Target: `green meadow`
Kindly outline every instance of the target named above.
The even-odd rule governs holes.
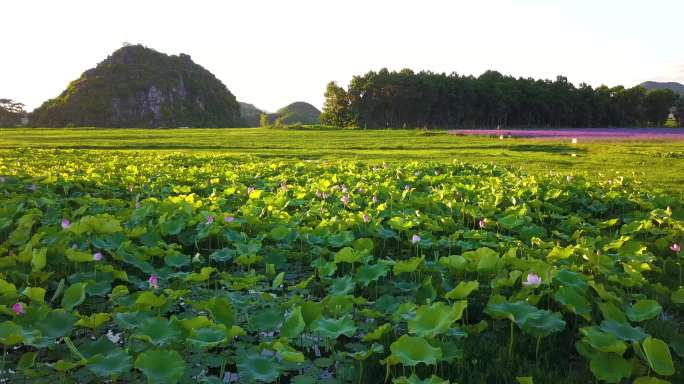
[[[92,150],[159,151],[195,151],[214,152],[239,158],[249,157],[278,159],[350,159],[375,162],[390,161],[491,162],[501,165],[519,166],[533,172],[581,173],[598,178],[611,178],[619,175],[635,179],[654,191],[661,190],[674,194],[682,194],[684,190],[684,141],[665,142],[661,141],[610,141],[580,142],[574,145],[566,140],[530,139],[505,139],[458,136],[440,132],[413,130],[298,130],[255,128],[222,129],[76,129],[3,129],[0,133],[0,150],[21,147]]]

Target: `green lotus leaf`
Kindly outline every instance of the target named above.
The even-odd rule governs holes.
[[[280,272],[273,280],[271,286],[272,289],[274,290],[279,289],[283,282],[285,277],[285,272]]]
[[[235,321],[235,314],[233,310],[230,302],[228,298],[212,297],[214,298],[210,299],[206,307],[215,322],[224,325],[227,329],[234,325]]]
[[[28,369],[32,368],[35,364],[38,353],[33,351],[29,352],[27,352],[23,353],[17,364],[17,369],[22,372],[26,372]]]
[[[583,317],[585,319],[589,321],[591,320],[591,314],[592,310],[591,305],[587,299],[581,293],[578,289],[570,286],[564,286],[559,288],[554,295],[554,299],[566,307],[572,312]]]
[[[318,332],[321,336],[332,339],[335,339],[341,335],[349,337],[353,336],[357,329],[350,315],[346,315],[338,319],[331,319],[323,317],[319,318],[311,323],[311,330],[314,332]]]
[[[271,383],[276,381],[280,376],[283,368],[276,362],[274,357],[269,357],[253,354],[239,358],[237,362],[238,371],[241,379],[247,382],[254,381]]]
[[[431,338],[435,336],[446,332],[454,322],[458,320],[462,315],[463,311],[467,305],[467,301],[460,301],[453,306],[450,306],[440,302],[429,305],[423,305],[418,308],[414,317],[408,321],[408,328],[410,333],[418,336]]]
[[[61,302],[62,306],[65,310],[70,311],[75,307],[79,305],[85,301],[86,295],[86,287],[88,283],[78,283],[70,286],[65,290]]]
[[[0,277],[0,296],[4,297],[8,299],[12,299],[16,297],[17,295],[17,290],[16,286],[12,283],[8,282]]]
[[[165,265],[175,268],[181,268],[190,265],[191,261],[191,257],[178,253],[176,254],[168,255],[164,257],[164,261]]]
[[[213,326],[213,323],[205,316],[197,316],[195,317],[178,320],[178,324],[187,332],[189,333],[196,329]]]
[[[378,263],[371,265],[364,265],[359,268],[355,276],[355,280],[363,285],[364,287],[369,285],[371,282],[376,281],[382,277],[386,276],[389,271],[389,267],[383,263]]]
[[[288,338],[294,338],[298,336],[303,332],[306,325],[302,312],[302,308],[298,306],[294,308],[290,314],[285,320],[280,330],[281,335]]]
[[[171,344],[179,342],[181,339],[181,332],[175,323],[171,323],[169,320],[161,318],[151,318],[144,321],[136,330],[132,337],[144,340],[156,346],[167,346]]]
[[[403,335],[390,345],[391,354],[389,358],[390,362],[394,364],[399,363],[405,366],[415,366],[421,363],[428,365],[434,365],[442,360],[442,349],[431,346],[424,338],[405,335]]]
[[[301,307],[302,309],[302,315],[307,326],[311,325],[313,321],[321,317],[323,313],[323,304],[318,302],[310,301],[302,303]]]
[[[372,239],[368,238],[360,238],[355,240],[354,240],[352,245],[355,250],[359,252],[363,252],[370,253],[374,248],[374,243]]]
[[[251,328],[255,330],[268,330],[275,329],[279,328],[283,321],[283,317],[284,311],[278,307],[272,306],[263,309],[254,314],[254,315],[247,320]]]
[[[672,376],[675,372],[673,361],[668,345],[660,339],[649,337],[643,341],[642,345],[644,353],[648,361],[650,367],[657,373],[664,376]]]
[[[440,257],[439,264],[443,265],[452,270],[459,271],[465,270],[468,262],[463,256],[457,255],[453,255],[446,257]]]
[[[94,330],[98,328],[107,322],[111,319],[111,315],[108,313],[96,313],[89,316],[82,315],[80,319],[77,321],[76,325]]]
[[[584,327],[579,330],[584,336],[584,340],[588,342],[593,348],[601,352],[609,352],[616,353],[621,356],[627,348],[627,344],[611,333],[605,332],[595,326]]]
[[[491,271],[495,270],[499,262],[499,254],[493,251],[491,252],[483,252],[478,262],[477,267],[477,271],[482,272]],[[488,248],[480,248],[483,249],[490,249]]]
[[[61,359],[56,362],[50,365],[52,368],[63,374],[81,365],[79,362],[72,362],[65,360]]]
[[[135,302],[136,306],[148,309],[151,308],[160,308],[168,303],[168,298],[163,294],[157,295],[152,291],[144,291],[138,295]]]
[[[356,251],[351,247],[344,247],[337,252],[334,257],[334,263],[338,264],[339,263],[349,263],[351,264],[360,262],[362,257],[361,253]]]
[[[395,384],[449,384],[450,382],[435,375],[429,376],[431,377],[424,379],[420,379],[415,373],[408,377],[403,376],[393,379],[392,383]]]
[[[570,258],[574,253],[574,247],[570,246],[569,246],[565,248],[559,247],[555,247],[547,254],[547,258],[552,261],[557,260],[561,260]]]
[[[178,382],[182,377],[185,371],[185,362],[177,351],[159,350],[149,350],[139,354],[135,361],[134,367],[144,373],[150,383],[158,383],[173,384]]]
[[[342,231],[330,236],[327,239],[328,244],[333,247],[339,248],[352,243],[355,238],[353,232],[349,231]]]
[[[661,379],[654,377],[639,377],[634,380],[632,384],[671,384],[671,382],[666,380]]]
[[[497,220],[498,224],[502,226],[504,229],[511,230],[523,225],[526,223],[526,220],[522,217],[515,215],[507,215]]]
[[[565,322],[558,313],[545,310],[539,310],[517,321],[518,326],[525,332],[536,337],[545,337],[552,333],[561,332],[565,327]]]
[[[146,320],[151,318],[149,314],[142,312],[125,312],[123,313],[119,313],[114,315],[114,319],[118,326],[126,330],[130,330],[134,329],[138,327]]]
[[[632,366],[627,360],[613,353],[600,353],[594,358],[590,360],[590,369],[597,379],[605,381],[609,383],[619,383],[622,379],[630,377],[632,372]]]
[[[348,353],[344,352],[344,355],[352,357],[355,361],[364,361],[368,359],[371,355],[376,354],[380,354],[384,352],[384,348],[383,345],[377,343],[373,343],[369,349],[355,352],[353,353]]]
[[[396,276],[402,273],[411,273],[415,272],[423,261],[425,257],[423,256],[419,258],[417,257],[413,257],[406,260],[402,260],[395,263],[393,267],[393,272]]]
[[[672,302],[676,304],[684,304],[684,287],[680,287],[679,289],[673,292],[672,291],[671,298]]]
[[[204,282],[208,280],[213,272],[217,269],[213,267],[202,267],[199,273],[195,272],[190,273],[185,277],[185,281],[192,283]]]
[[[118,376],[130,371],[132,364],[132,358],[123,350],[119,348],[116,348],[112,351],[110,351],[104,355],[97,355],[87,361],[87,368],[94,374],[100,377],[109,377]]]
[[[7,321],[0,323],[0,343],[6,346],[10,346],[15,345],[23,341],[23,332],[22,328],[11,321]]]
[[[607,320],[612,320],[618,322],[623,322],[623,323],[627,322],[627,318],[622,310],[613,304],[609,302],[599,303],[599,308],[603,316]]]
[[[447,299],[458,300],[464,299],[468,297],[473,291],[479,288],[479,281],[461,281],[455,288],[448,292],[445,296]]]
[[[533,384],[533,378],[528,376],[529,377],[516,377],[516,380],[518,384]]]
[[[353,280],[352,276],[349,275],[339,278],[333,280],[331,285],[329,287],[329,291],[331,295],[345,295],[350,292],[354,290],[355,286],[354,280]]]
[[[65,254],[68,260],[78,263],[93,262],[93,258],[92,253],[82,251],[75,249],[70,248],[65,251]]]
[[[604,320],[600,325],[600,329],[605,332],[609,333],[624,341],[633,342],[640,342],[648,336],[641,327],[634,327],[624,322],[619,322],[612,320]]]
[[[23,295],[30,299],[32,303],[44,303],[45,299],[44,301],[46,291],[44,288],[38,287],[26,287],[22,292]]]
[[[290,235],[291,231],[291,229],[284,225],[280,225],[275,227],[270,231],[271,238],[277,241],[281,241],[285,239]]]
[[[553,279],[553,283],[567,287],[573,288],[577,290],[578,292],[583,294],[586,289],[588,285],[580,273],[570,271],[566,269],[561,269],[558,273]]]
[[[225,327],[221,325],[211,326],[192,330],[186,340],[191,346],[201,349],[207,349],[215,347],[226,342],[227,342],[227,335]]]
[[[213,252],[210,256],[210,259],[219,262],[227,262],[233,259],[237,254],[235,250],[227,248],[223,248]]]
[[[486,307],[484,312],[496,319],[501,319],[506,318],[514,322],[518,323],[522,321],[527,317],[539,310],[538,309],[525,301],[520,301],[511,303],[502,298],[500,300],[493,297]]]
[[[380,340],[385,333],[390,330],[391,326],[389,322],[378,327],[374,330],[365,335],[362,340],[365,342],[377,341]]]
[[[32,252],[31,264],[32,268],[32,272],[42,271],[47,264],[47,255],[48,247],[43,247],[39,249],[33,249]]]
[[[77,318],[70,313],[61,309],[57,309],[52,311],[44,318],[35,324],[35,328],[41,332],[43,336],[53,339],[61,338],[70,335],[76,322]]]
[[[639,322],[655,318],[657,316],[662,312],[662,308],[659,303],[654,300],[646,299],[639,300],[626,310],[626,314],[630,321]]]

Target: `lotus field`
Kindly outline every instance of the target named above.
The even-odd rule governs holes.
[[[682,285],[683,201],[652,193],[627,178],[600,179],[568,174],[528,173],[518,168],[458,163],[371,163],[351,161],[240,161],[214,154],[41,150],[6,151],[0,158],[0,339],[3,349],[1,383],[100,383],[104,382],[199,383],[617,383],[684,383],[684,289]]]

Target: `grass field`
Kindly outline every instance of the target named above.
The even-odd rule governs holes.
[[[661,190],[681,197],[684,193],[684,141],[651,141],[583,142],[573,145],[567,140],[509,139],[457,136],[439,132],[427,132],[415,130],[279,130],[257,128],[243,129],[178,129],[160,130],[138,129],[79,129],[1,129],[0,134],[0,150],[21,147],[142,151],[211,151],[242,158],[249,156],[261,158],[308,159],[352,159],[368,161],[395,161],[414,160],[482,162],[521,166],[532,172],[553,172],[587,174],[593,177],[611,178],[620,175],[640,180],[653,191]]]

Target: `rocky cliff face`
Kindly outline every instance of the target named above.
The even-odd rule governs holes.
[[[207,70],[193,62],[189,55],[169,56],[141,45],[123,47],[92,69],[88,70],[78,79],[70,83],[67,89],[59,96],[46,102],[32,113],[31,124],[37,126],[60,127],[73,126],[128,127],[230,127],[240,124],[240,112],[238,102],[222,82]]]

